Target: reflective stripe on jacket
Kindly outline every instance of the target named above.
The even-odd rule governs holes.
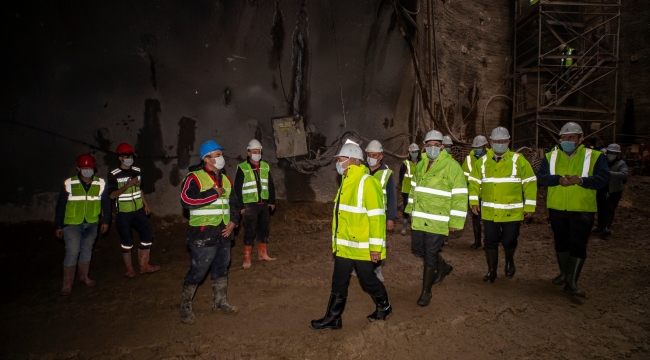
[[[190,209],[190,218],[189,222],[190,226],[198,227],[205,226],[217,226],[221,224],[228,224],[230,221],[230,209],[229,198],[232,190],[230,182],[224,174],[221,174],[222,185],[226,192],[210,204],[194,209]],[[210,189],[214,187],[215,183],[209,174],[201,169],[187,174],[194,174],[198,180],[202,192]]]
[[[411,183],[413,175],[415,168],[415,164],[411,161],[408,159],[403,162],[406,170],[402,183],[401,189],[402,193],[409,193],[411,188]]]
[[[255,174],[256,170],[252,168],[248,161],[245,161],[238,165],[238,166],[242,171],[244,175],[244,180],[242,188],[242,203],[256,203],[260,201],[258,195],[257,178]],[[269,200],[269,192],[268,187],[270,166],[265,162],[260,160],[259,167],[259,174],[262,200]]]
[[[64,225],[77,225],[82,224],[84,220],[88,223],[98,223],[101,212],[101,197],[105,188],[105,182],[102,178],[93,177],[89,190],[87,193],[77,175],[66,180],[64,185],[68,195],[65,212]]]
[[[575,151],[570,160],[565,152],[556,148],[552,151],[546,154],[546,158],[549,164],[550,175],[576,175],[582,177],[588,177],[593,175],[594,166],[601,152],[586,148],[581,144]],[[547,201],[547,207],[550,209],[583,212],[597,212],[596,197],[596,190],[588,189],[578,185],[566,186],[552,186],[548,188]]]

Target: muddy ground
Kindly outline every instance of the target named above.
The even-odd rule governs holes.
[[[557,272],[551,230],[542,204],[533,220],[523,226],[516,258],[517,272],[513,279],[505,279],[501,253],[499,277],[493,285],[481,281],[486,269],[484,252],[469,248],[472,238],[471,228],[453,236],[442,254],[455,269],[442,283],[434,286],[433,304],[423,309],[415,304],[421,288],[421,262],[410,253],[410,237],[390,234],[388,256],[383,272],[394,312],[387,322],[368,324],[364,318],[374,310],[371,298],[361,290],[357,280],[353,278],[341,331],[311,331],[309,320],[323,316],[328,298],[333,263],[330,252],[330,204],[282,203],[272,218],[269,252],[278,259],[270,264],[254,260],[251,271],[241,269],[241,233],[234,244],[228,301],[242,310],[234,316],[212,311],[210,281],[200,286],[194,301],[196,323],[190,326],[179,323],[180,286],[190,260],[183,240],[187,222],[181,217],[152,217],[155,239],[151,262],[162,265],[161,272],[125,279],[116,230],[96,242],[90,276],[98,282],[95,288],[76,285],[71,296],[59,297],[64,246],[53,237],[52,223],[40,222],[3,226],[1,263],[0,326],[0,357],[4,359],[142,359],[189,358],[205,359],[328,358],[421,359],[442,358],[459,359],[542,359],[620,358],[645,359],[650,358],[650,300],[649,227],[650,178],[631,178],[614,225],[613,235],[607,242],[592,236],[580,284],[587,292],[587,299],[572,298],[550,282]]]

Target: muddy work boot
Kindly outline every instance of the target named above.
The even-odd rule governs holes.
[[[483,281],[493,283],[497,277],[498,259],[498,249],[485,249],[486,259],[488,267],[488,272],[483,279]]]
[[[244,246],[244,255],[243,268],[245,269],[249,269],[251,266],[251,260],[252,246]]]
[[[135,276],[135,272],[133,268],[131,252],[121,254],[123,255],[123,259],[125,263],[126,268],[125,277],[130,278],[136,277]]]
[[[566,279],[568,270],[568,266],[570,257],[570,252],[557,252],[556,254],[558,263],[560,270],[560,274],[552,280],[552,283],[556,285],[562,285],[566,284]]]
[[[151,273],[159,271],[162,267],[155,265],[151,265],[149,264],[150,256],[150,251],[149,249],[145,250],[140,250],[139,248],[138,253],[138,257],[140,269],[140,273],[142,274],[147,273]]]
[[[566,284],[564,288],[564,291],[572,295],[582,297],[586,297],[586,294],[584,290],[578,287],[577,282],[579,278],[585,259],[574,257],[570,257],[567,269],[568,269],[567,274],[566,280]]]
[[[476,249],[480,249],[482,246],[482,230],[480,224],[479,226],[475,226],[473,227],[474,235],[474,244],[471,245],[471,248]]]
[[[235,306],[231,306],[226,300],[227,294],[227,279],[225,276],[224,278],[214,279],[212,280],[213,298],[213,310],[223,310],[227,313],[232,314],[237,313],[239,309]]]
[[[376,296],[371,296],[376,306],[376,310],[370,315],[366,317],[369,322],[379,321],[383,321],[387,319],[391,315],[392,311],[392,307],[388,300],[387,294],[375,297]]]
[[[268,256],[267,251],[267,244],[265,243],[259,243],[257,244],[258,252],[258,260],[263,261],[261,260],[267,261],[271,261],[276,260],[276,258],[272,258]]]
[[[453,267],[447,263],[446,262],[443,257],[439,254],[438,255],[438,265],[435,277],[434,276],[433,284],[436,284],[442,281],[453,269]]]
[[[506,277],[513,277],[515,273],[516,267],[515,269],[514,258],[515,249],[504,249],[505,255],[505,273]]]
[[[75,278],[76,266],[63,266],[63,285],[60,291],[60,295],[67,296],[71,294],[73,284]]]
[[[345,308],[346,302],[346,297],[336,294],[331,294],[330,297],[326,314],[323,318],[311,321],[311,328],[317,330],[328,329],[337,330],[342,327],[342,314]]]
[[[407,234],[407,230],[409,219],[405,218],[403,218],[402,223],[403,227],[402,225],[401,235],[405,235]]]
[[[77,266],[78,268],[78,276],[79,282],[87,286],[91,287],[96,285],[96,282],[88,277],[89,269],[89,262],[78,262]]]
[[[425,266],[423,272],[423,282],[421,295],[417,301],[417,305],[424,307],[429,305],[432,297],[431,289],[437,275],[437,269],[435,268]]]
[[[197,288],[197,285],[185,285],[184,283],[183,287],[182,300],[180,308],[180,314],[182,323],[187,324],[193,324],[195,320],[194,315],[192,311],[192,300]]]

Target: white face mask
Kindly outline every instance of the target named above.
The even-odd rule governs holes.
[[[91,178],[94,174],[94,170],[92,169],[83,169],[80,171],[82,176],[86,178]]]
[[[132,166],[134,162],[134,159],[132,158],[128,158],[123,160],[124,165],[128,167]]]
[[[368,157],[368,165],[372,167],[376,166],[379,162],[379,160],[377,159]]]
[[[215,162],[214,165],[217,169],[222,170],[225,165],[226,162],[223,156],[219,156],[215,158]]]
[[[261,159],[262,155],[260,154],[251,154],[251,160],[253,160],[255,162],[259,162]]]

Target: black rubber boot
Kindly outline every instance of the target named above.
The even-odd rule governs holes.
[[[433,284],[436,284],[442,281],[453,269],[453,267],[447,263],[446,262],[443,257],[439,254],[438,255],[438,265],[435,278],[434,277]]]
[[[568,293],[576,296],[585,297],[586,295],[585,291],[577,286],[577,282],[579,278],[585,259],[574,257],[570,257],[568,265],[568,269],[565,288],[564,286],[564,291]]]
[[[562,285],[566,284],[566,279],[569,260],[570,256],[570,252],[556,252],[557,259],[560,270],[560,275],[556,277],[552,280],[553,284]]]
[[[197,285],[188,285],[184,284],[183,287],[182,300],[180,308],[181,321],[186,324],[193,324],[195,320],[194,315],[192,311],[192,300],[197,288]]]
[[[471,246],[471,248],[476,249],[478,249],[482,247],[482,235],[481,231],[482,231],[480,224],[479,226],[473,226],[474,236],[475,242]]]
[[[311,328],[317,330],[326,329],[339,330],[342,326],[342,320],[341,316],[345,308],[346,301],[346,297],[341,296],[337,294],[331,294],[330,297],[326,314],[323,318],[311,321]]]
[[[386,320],[392,312],[392,307],[388,300],[387,294],[375,297],[376,296],[371,296],[376,306],[376,309],[371,315],[367,316],[368,322],[381,321]]]
[[[423,279],[422,293],[416,303],[420,306],[428,306],[432,297],[431,289],[434,281],[437,275],[437,269],[424,266]]]
[[[505,255],[505,273],[506,277],[513,277],[515,274],[515,270],[516,270],[514,262],[514,257],[515,249],[504,249]]]
[[[497,277],[498,259],[498,249],[485,249],[486,258],[488,266],[488,272],[482,280],[486,282],[494,283],[494,281]]]
[[[213,299],[213,310],[223,310],[227,313],[232,314],[236,313],[239,311],[238,307],[230,305],[227,301],[227,277],[216,279],[212,279]]]

